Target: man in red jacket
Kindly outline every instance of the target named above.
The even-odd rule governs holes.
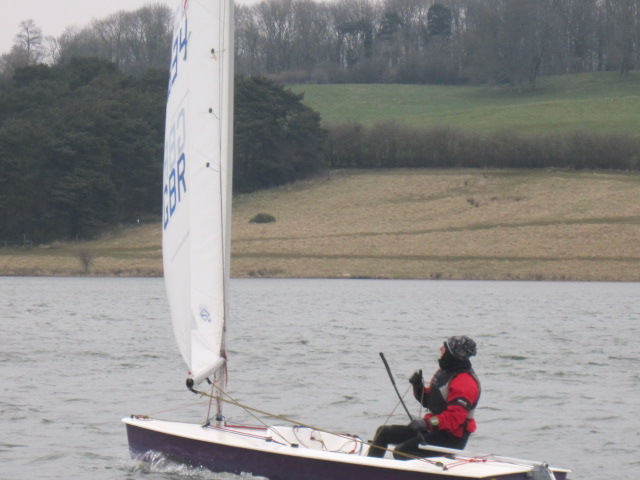
[[[474,414],[480,395],[480,383],[473,370],[469,358],[476,354],[476,343],[468,336],[455,336],[446,340],[441,348],[441,356],[439,360],[440,369],[435,373],[428,386],[424,386],[421,370],[415,372],[409,380],[413,387],[414,396],[429,411],[424,417],[413,421],[408,425],[396,425],[382,426],[378,429],[370,447],[368,455],[372,457],[383,457],[389,444],[395,444],[394,457],[398,459],[408,459],[415,457],[436,456],[440,453],[419,448],[419,443],[463,450],[469,437],[476,429]]]

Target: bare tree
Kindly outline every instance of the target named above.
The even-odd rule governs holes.
[[[121,11],[103,19],[92,22],[90,26],[80,29],[67,29],[60,39],[60,59],[67,59],[73,56],[97,56],[107,59],[117,65],[121,70],[132,73],[139,73],[151,68],[163,68],[168,64],[173,24],[173,16],[169,7],[159,4],[153,4],[131,12]]]
[[[472,10],[474,32],[466,40],[473,45],[471,57],[477,72],[487,74],[491,80],[501,83],[506,83],[523,88],[533,89],[550,49],[557,29],[554,23],[557,18],[553,12],[554,0],[480,0]]]
[[[15,38],[15,43],[14,48],[18,47],[24,54],[25,65],[32,65],[40,62],[44,56],[43,43],[44,37],[43,39],[42,29],[38,27],[32,19],[21,21],[19,31]]]
[[[55,64],[59,60],[60,50],[60,44],[59,40],[52,36],[47,36],[44,43],[43,47],[44,57],[47,63]]]
[[[264,54],[263,41],[258,23],[257,13],[255,9],[249,6],[237,5],[235,13],[235,43],[236,67],[237,71],[243,73],[251,75],[257,75],[261,73],[264,62]]]
[[[330,62],[335,62],[335,46],[337,38],[334,19],[327,4],[308,0],[298,0],[294,5],[294,18],[296,19],[294,31],[294,43],[295,47],[293,56],[295,64],[300,68],[310,70],[317,65],[324,65]]]
[[[83,266],[84,271],[85,275],[89,270],[96,258],[96,254],[88,250],[83,249],[77,252],[76,256]]]
[[[638,54],[638,43],[640,40],[640,0],[603,0],[605,16],[607,20],[605,35],[607,46],[606,50],[611,67],[616,68],[622,73],[627,73],[635,67]]]
[[[266,56],[266,63],[265,68],[268,73],[275,73],[292,68],[292,60],[294,45],[294,29],[293,0],[264,0],[256,6],[258,15],[260,28],[263,34]]]
[[[599,38],[598,15],[598,0],[566,0],[557,4],[557,14],[562,21],[561,30],[558,34],[562,36],[562,41],[558,42],[557,49],[553,52],[555,56],[559,73],[581,72],[601,69],[601,51]]]

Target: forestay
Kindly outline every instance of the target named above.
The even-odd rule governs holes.
[[[196,384],[215,373],[225,363],[224,338],[229,272],[231,208],[233,75],[233,42],[231,13],[225,1],[184,0],[176,10],[166,116],[163,201],[163,261],[165,282],[177,344]]]

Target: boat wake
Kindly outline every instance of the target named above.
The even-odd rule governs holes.
[[[130,468],[130,472],[140,472],[144,474],[161,474],[163,479],[173,479],[186,478],[196,480],[270,480],[265,477],[255,476],[248,473],[244,473],[239,475],[228,473],[216,473],[203,467],[195,467],[172,459],[163,453],[155,451],[149,451],[142,455],[137,456],[133,459],[135,464]]]

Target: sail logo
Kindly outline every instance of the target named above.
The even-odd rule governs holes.
[[[163,188],[163,230],[167,228],[171,219],[176,211],[187,191],[186,178],[186,157],[185,153],[186,145],[186,117],[183,107],[178,113],[174,122],[168,129],[165,146],[165,182]]]
[[[199,315],[202,320],[209,323],[212,321],[211,316],[206,305],[200,305],[199,307],[200,311]]]

